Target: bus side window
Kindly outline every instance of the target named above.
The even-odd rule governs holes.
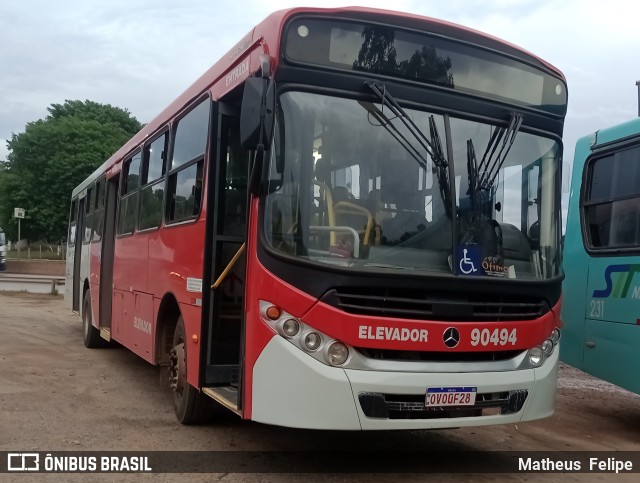
[[[622,248],[636,247],[640,246],[640,145],[603,157],[597,158],[589,162],[588,171],[586,197],[584,201],[584,217],[587,228],[588,244],[595,249]]]
[[[102,236],[105,198],[105,184],[106,182],[104,176],[98,181],[96,182],[95,195],[95,209],[93,222],[94,228],[92,241],[100,241]]]
[[[139,213],[138,226],[140,230],[155,228],[159,226],[162,220],[162,209],[163,205],[165,184],[164,183],[164,176],[166,172],[166,164],[168,140],[168,133],[166,132],[145,147],[142,174],[142,187],[140,193],[140,209]]]
[[[136,218],[138,194],[138,190],[140,178],[141,154],[142,153],[138,152],[124,162],[123,173],[120,195],[120,200],[117,229],[117,235],[131,234],[136,224]]]
[[[174,132],[174,143],[173,156],[170,164],[167,202],[166,211],[166,222],[176,222],[196,218],[201,209],[205,150],[208,136],[210,101],[208,97],[179,120]]]
[[[75,246],[76,236],[77,210],[77,198],[72,200],[71,204],[70,215],[69,231],[68,238],[68,246]]]
[[[87,195],[85,201],[85,225],[83,238],[82,243],[85,244],[89,243],[91,241],[93,222],[94,208],[93,204],[95,200],[95,185],[92,185],[87,191]]]

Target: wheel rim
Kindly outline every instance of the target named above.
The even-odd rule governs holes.
[[[180,340],[172,349],[170,355],[170,387],[173,393],[175,403],[179,404],[183,397],[186,384],[186,356],[184,348],[184,341]]]

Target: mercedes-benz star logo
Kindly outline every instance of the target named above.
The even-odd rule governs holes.
[[[445,344],[448,348],[455,348],[459,343],[460,339],[460,335],[458,330],[454,327],[450,327],[445,330],[443,334],[443,340]]]

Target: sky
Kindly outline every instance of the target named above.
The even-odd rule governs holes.
[[[24,131],[26,123],[44,118],[50,105],[68,100],[90,100],[127,109],[143,124],[150,121],[269,13],[284,8],[301,5],[326,7],[356,5],[397,10],[443,19],[485,32],[524,48],[559,68],[567,77],[569,98],[564,137],[565,160],[571,162],[577,139],[604,127],[634,118],[638,115],[638,88],[635,81],[640,80],[640,30],[636,21],[640,16],[640,2],[619,0],[425,0],[364,1],[304,0],[171,0],[6,0],[0,3],[0,161],[7,157],[6,139]]]

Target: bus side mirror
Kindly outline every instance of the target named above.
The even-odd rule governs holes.
[[[264,149],[269,149],[273,135],[273,130],[275,115],[275,83],[270,79],[251,77],[245,81],[244,91],[241,109],[240,124],[240,135],[242,146],[246,149],[255,150],[259,145],[263,145]]]

